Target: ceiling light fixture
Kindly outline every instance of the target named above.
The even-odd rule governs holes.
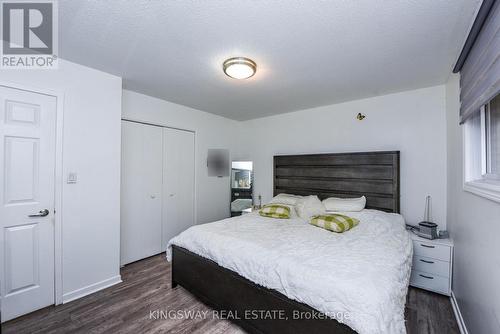
[[[256,68],[257,66],[255,62],[248,58],[242,57],[233,57],[235,58],[230,58],[224,61],[223,66],[223,70],[226,75],[232,78],[237,79],[246,79],[252,77],[256,72]]]

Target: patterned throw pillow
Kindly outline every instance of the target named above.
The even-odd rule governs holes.
[[[323,228],[327,230],[335,232],[340,233],[347,231],[355,226],[359,224],[359,220],[344,215],[338,214],[330,214],[326,215],[317,215],[312,217],[309,224],[319,227]]]
[[[268,204],[263,207],[259,212],[260,215],[266,217],[284,219],[289,219],[290,217],[290,207],[284,205],[274,204]]]

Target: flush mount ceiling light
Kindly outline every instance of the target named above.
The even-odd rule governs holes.
[[[256,68],[257,66],[255,62],[250,59],[243,57],[233,57],[235,58],[230,58],[224,61],[223,66],[224,73],[228,76],[235,79],[246,79],[252,77],[256,72]]]

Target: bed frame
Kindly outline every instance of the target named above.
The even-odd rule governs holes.
[[[208,305],[220,311],[219,315],[235,322],[250,333],[334,333],[338,334],[355,333],[351,328],[333,319],[326,317],[309,306],[290,299],[277,291],[260,286],[230,270],[220,267],[217,263],[199,256],[183,248],[173,246],[172,265],[172,287],[182,286]],[[400,207],[400,155],[398,150],[389,152],[370,152],[303,155],[284,155],[274,156],[274,195],[281,193],[289,193],[303,195],[317,195],[321,198],[332,197],[350,198],[365,195],[367,199],[367,208],[399,213]],[[258,310],[252,313],[248,310]]]

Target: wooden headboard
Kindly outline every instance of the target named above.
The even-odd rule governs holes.
[[[280,155],[274,156],[274,196],[280,193],[287,193],[301,195],[317,195],[321,199],[332,197],[350,198],[365,195],[367,199],[367,208],[398,213],[400,212],[400,151],[386,151],[384,152],[367,152],[297,155]]]

